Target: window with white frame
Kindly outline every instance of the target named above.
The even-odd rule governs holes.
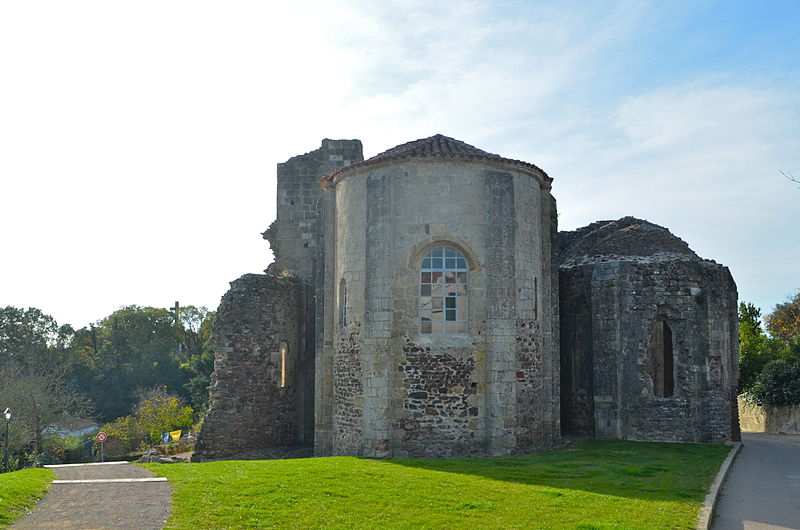
[[[420,289],[419,306],[420,334],[449,334],[466,332],[468,323],[467,305],[468,271],[467,260],[459,250],[452,246],[445,245],[434,248],[422,259],[420,271]]]

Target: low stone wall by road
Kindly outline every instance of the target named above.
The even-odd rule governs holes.
[[[746,432],[761,432],[787,434],[800,434],[800,405],[788,406],[761,406],[750,403],[739,397],[738,401],[741,431]]]

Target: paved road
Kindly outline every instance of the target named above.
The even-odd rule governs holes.
[[[800,529],[800,435],[785,435],[758,433],[744,433],[742,449],[734,463],[722,488],[712,526],[712,530],[751,530]]]
[[[72,529],[126,528],[135,529],[162,529],[170,509],[171,488],[166,481],[156,481],[148,470],[126,463],[108,463],[83,465],[52,466],[58,477],[51,486],[50,492],[37,504],[31,513],[19,519],[12,527],[16,529],[36,529],[49,528]]]

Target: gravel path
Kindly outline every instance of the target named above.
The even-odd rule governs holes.
[[[149,471],[126,462],[119,463],[49,466],[56,472],[57,480],[53,482],[49,493],[39,502],[31,513],[19,519],[11,528],[17,529],[66,528],[72,529],[117,528],[146,529],[162,529],[170,510],[171,489],[167,481],[153,481],[154,475]],[[92,481],[79,483],[60,483],[73,480]],[[123,481],[130,478],[134,481]]]

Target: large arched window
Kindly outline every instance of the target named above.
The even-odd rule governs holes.
[[[467,304],[467,260],[459,250],[451,246],[439,246],[430,251],[422,260],[420,274],[420,289],[419,306],[420,334],[446,334],[466,332],[468,323]]]

